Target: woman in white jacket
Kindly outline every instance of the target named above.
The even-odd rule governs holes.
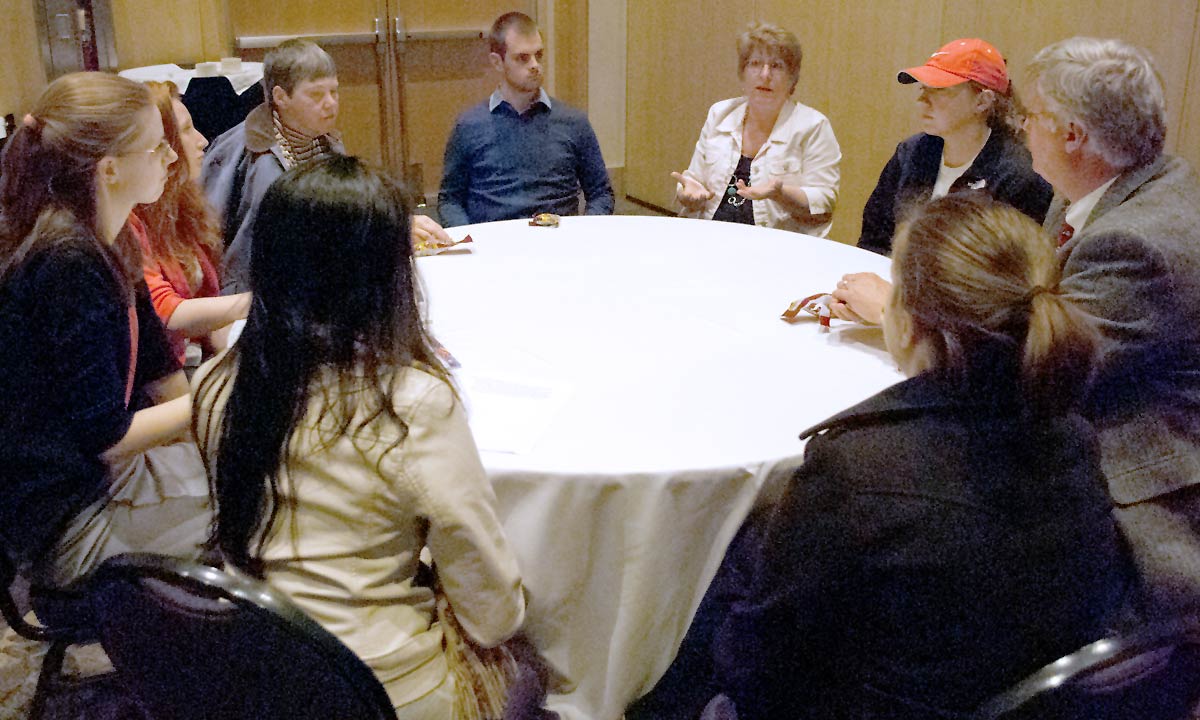
[[[839,184],[840,148],[827,118],[816,110],[791,99],[797,85],[802,59],[802,49],[794,34],[770,24],[754,23],[737,39],[739,71],[745,95],[719,102],[711,107],[687,171],[671,173],[677,181],[676,194],[681,216],[752,224],[826,237],[829,232]]]

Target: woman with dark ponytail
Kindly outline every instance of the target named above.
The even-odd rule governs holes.
[[[85,573],[109,555],[136,550],[196,556],[210,520],[203,467],[195,445],[187,439],[190,405],[187,384],[146,294],[136,242],[129,235],[126,223],[135,205],[157,200],[175,153],[164,140],[162,123],[145,86],[105,73],[75,73],[52,82],[5,148],[0,173],[0,439],[0,544],[17,565],[32,565],[38,582],[59,586]]]
[[[1074,412],[1089,379],[1097,338],[1086,317],[1058,293],[1058,268],[1052,247],[1027,215],[974,193],[945,196],[918,209],[896,233],[892,270],[893,290],[882,319],[887,346],[908,379],[808,430],[805,459],[768,524],[752,592],[732,609],[718,633],[715,656],[720,690],[733,701],[741,718],[856,717],[918,718],[959,716],[1038,667],[1106,634],[1106,625],[1124,592],[1127,568],[1112,521],[1093,428]]]
[[[462,406],[421,322],[410,242],[410,215],[401,188],[353,157],[336,156],[294,168],[276,180],[261,201],[252,234],[250,283],[253,299],[245,328],[235,345],[197,370],[195,431],[210,472],[218,514],[213,541],[228,563],[268,580],[357,652],[381,679],[401,719],[475,717],[463,708],[477,704],[479,688],[460,676],[451,631],[458,629],[485,655],[520,629],[525,609],[520,575],[494,510],[495,497],[482,466]],[[419,568],[426,548],[436,570],[436,587]]]

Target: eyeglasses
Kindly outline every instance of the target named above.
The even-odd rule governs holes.
[[[778,60],[756,59],[748,60],[745,68],[753,72],[759,72],[765,67],[769,69],[772,73],[781,74],[787,69],[785,64]]]
[[[150,154],[156,157],[162,158],[169,157],[172,149],[168,140],[164,137],[155,147],[147,150],[136,150],[120,153],[121,156],[141,154]]]
[[[1042,111],[1030,111],[1026,110],[1019,114],[1019,118],[1023,128],[1029,122],[1042,118],[1047,119],[1050,126],[1054,126],[1055,117],[1053,114]]]

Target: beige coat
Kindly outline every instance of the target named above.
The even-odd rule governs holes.
[[[433,592],[414,583],[420,551],[428,546],[447,594],[463,627],[480,645],[493,646],[513,635],[522,625],[525,607],[519,571],[495,512],[495,495],[486,477],[464,413],[447,384],[418,369],[405,369],[393,398],[394,407],[408,427],[408,435],[390,452],[386,450],[401,437],[401,428],[385,416],[376,417],[365,426],[324,446],[333,422],[326,417],[319,426],[321,387],[332,388],[332,376],[316,381],[308,414],[294,433],[280,481],[281,494],[295,503],[294,513],[284,501],[264,550],[267,580],[355,651],[377,674],[397,708],[432,691],[447,676],[441,629],[436,625]],[[198,417],[198,443],[214,468],[220,417],[232,386],[233,367],[217,358],[198,369],[193,384]]]

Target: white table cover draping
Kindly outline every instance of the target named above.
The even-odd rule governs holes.
[[[674,218],[599,217],[563,219],[559,228],[530,227],[522,220],[451,229],[456,240],[469,232],[475,241],[469,252],[419,259],[433,332],[458,359],[472,417],[504,415],[504,394],[470,393],[480,376],[519,386],[559,388],[558,402],[545,405],[548,417],[521,453],[498,451],[477,431],[483,459],[498,495],[499,511],[532,596],[526,630],[567,683],[549,702],[565,719],[620,719],[627,704],[653,687],[669,665],[728,544],[772,474],[783,479],[802,453],[799,431],[901,379],[884,348],[879,331],[836,321],[831,332],[821,333],[815,320],[788,326],[778,316],[796,298],[833,287],[844,272],[888,272],[888,259],[832,241],[763,228]]]

